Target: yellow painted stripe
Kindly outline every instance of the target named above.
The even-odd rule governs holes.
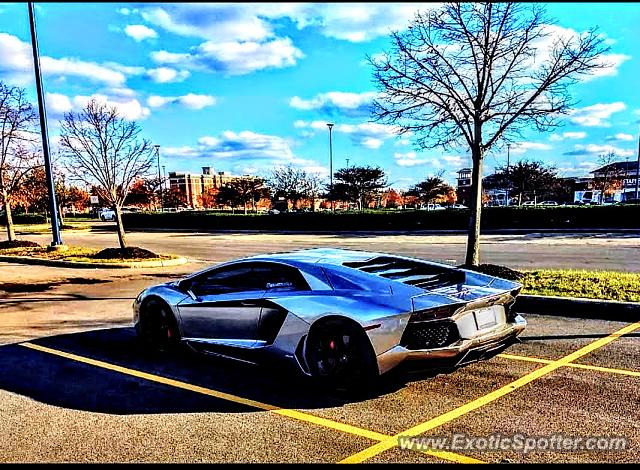
[[[640,371],[633,371],[624,369],[610,368],[585,364],[570,363],[563,366],[572,368],[610,373],[635,377],[640,377]],[[532,357],[507,354],[501,354],[497,356],[507,359],[530,362],[549,364],[554,362],[549,360]]]
[[[524,376],[490,393],[437,417],[413,427],[399,434],[380,442],[341,461],[340,463],[357,463],[365,461],[379,454],[396,446],[400,436],[407,437],[415,437],[441,426],[482,407],[572,362],[610,343],[620,337],[634,331],[640,327],[640,322],[629,325],[608,336],[595,341],[564,357],[539,368]]]
[[[383,441],[391,437],[388,435],[364,429],[295,410],[281,408],[257,401],[172,379],[136,370],[58,350],[31,343],[20,343],[21,346],[42,352],[113,371],[174,387],[248,406],[267,411],[296,420],[301,421],[377,441]],[[451,452],[422,451],[422,453],[443,459],[461,463],[485,463],[476,459]]]

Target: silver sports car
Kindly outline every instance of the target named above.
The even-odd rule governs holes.
[[[289,361],[304,374],[334,385],[357,384],[378,376],[406,361],[420,360],[423,368],[453,368],[491,357],[509,346],[524,329],[527,322],[511,308],[522,286],[518,283],[446,265],[390,254],[334,249],[311,249],[300,251],[254,256],[225,263],[199,272],[180,280],[151,287],[140,293],[133,305],[135,327],[140,338],[157,349],[166,349],[175,344],[184,343],[198,351],[256,363],[263,358],[275,357]]]

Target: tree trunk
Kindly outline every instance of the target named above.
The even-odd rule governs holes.
[[[64,217],[62,207],[62,205],[59,205],[58,208],[59,220],[61,228],[64,223]]]
[[[244,207],[244,215],[247,215],[247,201],[245,200],[243,201]]]
[[[15,232],[10,203],[6,195],[3,198],[4,207],[6,214],[6,220],[7,236],[9,241],[15,241],[16,239]]]
[[[479,246],[482,202],[482,184],[483,162],[482,154],[478,145],[478,147],[472,149],[473,161],[471,196],[470,207],[471,211],[468,233],[467,247],[465,264],[476,266],[479,264]]]
[[[127,245],[126,238],[121,216],[121,207],[116,205],[114,210],[115,210],[116,219],[118,236],[119,243],[122,250],[126,249]]]

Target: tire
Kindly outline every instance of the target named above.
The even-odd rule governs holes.
[[[364,391],[375,387],[379,375],[377,363],[373,348],[366,334],[360,326],[345,320],[337,318],[332,318],[313,325],[308,335],[305,347],[305,359],[312,375],[318,382],[333,389],[352,391]]]
[[[166,304],[162,301],[158,299],[151,299],[141,306],[140,317],[136,328],[138,336],[143,343],[154,351],[169,351],[176,348],[180,341],[179,332],[175,318]]]

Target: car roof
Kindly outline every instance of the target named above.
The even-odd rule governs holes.
[[[347,262],[365,261],[378,256],[390,256],[389,254],[355,250],[349,250],[330,248],[315,248],[310,249],[287,252],[257,255],[245,258],[243,260],[248,260],[289,261],[301,262],[308,264],[320,264],[341,265]]]

